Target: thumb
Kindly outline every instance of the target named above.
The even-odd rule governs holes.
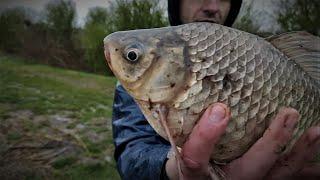
[[[217,103],[207,108],[206,112],[202,116],[190,135],[189,138],[183,146],[182,151],[182,157],[185,167],[187,171],[192,171],[192,173],[199,172],[206,172],[207,174],[209,160],[212,152],[213,152],[215,144],[216,144],[225,131],[227,125],[230,118],[230,112],[226,105],[221,103]]]

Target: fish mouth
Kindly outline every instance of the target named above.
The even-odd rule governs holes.
[[[110,51],[108,45],[105,45],[104,48],[104,52],[105,58],[107,63],[110,68],[111,71],[112,69],[111,62],[111,58]]]

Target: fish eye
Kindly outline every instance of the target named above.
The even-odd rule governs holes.
[[[136,63],[143,55],[143,45],[137,42],[136,42],[134,43],[133,43],[129,45],[124,49],[123,54],[123,58],[127,60],[128,62],[132,63]]]
[[[139,58],[139,52],[135,49],[130,49],[127,51],[126,58],[127,60],[131,62],[134,62],[138,60]]]
[[[141,55],[141,51],[140,51],[139,47],[136,46],[132,47],[131,45],[131,47],[125,50],[124,57],[127,61],[132,62],[130,63],[136,62],[138,61]]]

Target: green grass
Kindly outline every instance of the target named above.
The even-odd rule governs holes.
[[[96,164],[82,165],[70,166],[64,167],[65,172],[63,175],[59,174],[55,174],[55,179],[66,179],[83,180],[87,180],[91,179],[98,180],[111,180],[120,179],[118,178],[120,177],[109,170],[114,169],[114,165],[113,165],[106,163],[98,163]]]
[[[6,104],[0,104],[0,121],[1,119],[5,119],[9,116],[7,114],[11,109],[11,107]]]
[[[17,132],[11,132],[7,134],[7,139],[10,141],[15,141],[21,139],[22,136],[21,133]]]
[[[52,166],[53,166],[53,168],[57,169],[61,169],[65,167],[69,166],[73,164],[77,161],[77,158],[75,157],[64,157],[66,158],[61,158],[54,162]]]
[[[24,137],[24,133],[33,134],[38,134],[45,131],[51,127],[50,120],[51,115],[60,115],[68,112],[67,118],[73,119],[70,123],[65,125],[65,129],[76,129],[78,124],[84,125],[85,129],[75,131],[88,150],[71,157],[63,157],[53,162],[54,175],[55,179],[120,179],[115,167],[115,161],[109,162],[103,159],[107,155],[111,158],[113,153],[112,133],[109,127],[102,125],[99,119],[111,119],[113,97],[116,78],[68,70],[41,65],[27,63],[24,59],[2,55],[0,53],[0,124],[13,123],[7,127],[16,127],[15,131],[8,130],[6,137],[9,143],[13,143],[22,141]],[[20,120],[7,120],[13,117],[9,114],[20,110],[28,110],[32,112],[32,117],[39,116],[47,118],[39,122],[33,122],[32,118]],[[89,131],[98,134],[102,139],[98,141],[92,142],[85,133]],[[96,159],[97,163],[84,163],[79,160],[84,157],[90,159]],[[26,179],[37,179],[37,177],[26,177]]]
[[[113,91],[116,80],[111,77],[106,77],[79,72],[59,69],[41,65],[35,65],[25,64],[17,60],[12,60],[7,57],[0,57],[0,103],[7,103],[14,104],[16,109],[28,109],[38,114],[54,113],[63,110],[76,112],[75,117],[80,119],[86,121],[94,117],[111,117],[111,105],[113,101]],[[3,116],[4,112],[0,111],[0,116]]]

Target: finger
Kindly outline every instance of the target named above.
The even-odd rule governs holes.
[[[312,127],[305,133],[302,136],[296,143],[289,154],[282,157],[272,169],[268,174],[269,178],[272,179],[279,179],[288,178],[293,175],[298,173],[305,165],[307,163],[313,159],[318,151],[319,151],[320,145],[320,127]]]
[[[260,179],[265,176],[277,160],[284,148],[287,143],[291,137],[299,118],[299,115],[297,111],[291,108],[282,108],[275,118],[271,123],[269,127],[265,132],[263,136],[240,158],[234,161],[227,166],[225,170],[230,174],[231,178],[240,179]]]
[[[310,180],[315,179],[320,179],[320,163],[312,163],[314,164],[309,164],[304,167],[298,174],[296,177],[298,180],[298,178],[300,179],[302,178]]]
[[[218,141],[221,136],[225,131],[228,122],[230,117],[230,112],[226,105],[220,103],[216,103],[208,108],[200,119],[196,126],[194,128],[188,139],[183,146],[182,151],[182,158],[184,162],[184,165],[187,171],[192,171],[192,173],[196,172],[203,173],[203,171],[208,171],[208,165],[211,154],[214,148],[215,143]]]

